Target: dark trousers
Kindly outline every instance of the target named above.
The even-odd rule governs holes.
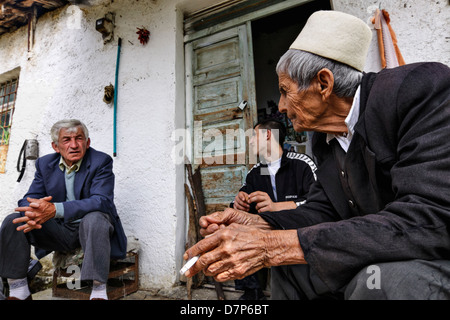
[[[271,268],[271,300],[303,300],[326,299],[341,299],[343,296],[342,292],[334,294],[330,293],[328,288],[308,265],[304,264],[295,265],[277,266]]]
[[[0,277],[13,279],[26,278],[28,267],[30,257],[31,245],[47,251],[69,252],[81,246],[83,250],[84,254],[83,262],[81,272],[81,280],[96,280],[106,284],[108,278],[110,259],[110,236],[113,231],[113,227],[110,221],[109,215],[101,212],[91,212],[84,216],[79,223],[73,223],[65,224],[62,219],[51,219],[44,223],[41,228],[25,233],[15,230],[19,226],[11,222],[22,215],[18,213],[14,213],[7,216],[4,220],[0,229]]]
[[[381,263],[363,268],[340,292],[330,293],[324,284],[308,265],[283,266],[272,268],[272,299],[276,300],[319,299],[329,298],[334,299],[364,300],[450,300],[450,261],[444,260],[427,261],[423,260],[410,260],[405,261]]]

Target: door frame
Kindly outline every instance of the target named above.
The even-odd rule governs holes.
[[[248,107],[243,110],[247,115],[245,130],[253,128],[257,120],[256,92],[254,62],[253,42],[252,35],[252,22],[256,20],[312,2],[314,0],[252,0],[238,1],[229,1],[232,5],[224,9],[223,4],[220,11],[214,11],[214,8],[206,9],[198,14],[193,14],[185,19],[185,29],[189,30],[189,24],[202,19],[217,21],[217,25],[209,23],[203,29],[199,28],[193,32],[188,31],[184,37],[185,67],[185,101],[186,137],[184,140],[186,157],[192,165],[194,170],[203,165],[196,162],[196,149],[194,135],[196,132],[194,117],[195,117],[194,80],[193,68],[194,58],[193,54],[194,50],[194,44],[205,41],[204,45],[208,46],[216,37],[219,38],[230,29],[244,29],[245,43],[241,49],[243,49],[243,59],[248,60],[243,65],[241,71],[245,76],[247,95]],[[249,161],[250,157],[249,150],[249,141],[246,136],[244,139],[245,147],[245,163],[242,174],[242,179],[241,184],[245,182],[245,178],[246,174],[254,164]],[[240,16],[235,14],[227,20],[226,13],[231,12],[236,13],[235,7],[232,6],[238,3],[248,9],[249,5],[254,5],[255,11],[251,11],[243,12]],[[224,11],[223,15],[217,14]],[[207,163],[208,168],[212,167]]]
[[[313,1],[314,0],[285,0],[283,1],[274,1],[274,4],[269,6],[262,6],[259,10],[256,4],[256,10],[249,13],[245,13],[242,15],[227,20],[227,16],[222,16],[221,20],[217,20],[217,24],[194,32],[191,27],[196,21],[203,20],[208,20],[213,14],[217,14],[215,7],[211,8],[208,10],[203,10],[198,13],[194,13],[184,18],[184,28],[185,32],[184,41],[186,43],[224,30],[230,28],[247,23],[248,22],[287,10],[300,5]],[[224,11],[228,8],[221,5],[220,10]],[[332,1],[330,0],[331,7],[333,8]],[[235,4],[232,0],[231,2],[231,6]],[[259,1],[263,3],[267,1]]]
[[[185,29],[184,44],[185,47],[195,40],[218,33],[230,28],[245,24],[247,25],[248,53],[248,58],[253,62],[253,49],[251,29],[251,22],[258,19],[305,4],[314,0],[286,0],[279,2],[275,1],[273,5],[263,7],[237,17],[221,22],[216,25],[202,29],[198,31],[193,31],[190,27],[194,22],[203,19],[207,19],[212,15],[218,13],[218,8],[214,7],[189,15],[184,20],[184,31]],[[191,65],[193,57],[190,55],[190,51],[184,48],[185,58],[185,114],[186,124],[185,122],[187,136],[186,136],[184,149],[186,157],[192,162],[194,153],[193,136],[194,126],[193,116],[194,112],[192,87],[193,76],[187,66]],[[256,90],[254,86],[249,86],[250,96],[256,96]],[[224,11],[229,7],[220,4],[219,11]],[[254,79],[254,71],[252,67],[252,73],[248,75]],[[230,1],[230,6],[235,5],[236,1]],[[257,118],[252,115],[253,121]],[[331,7],[333,7],[332,1],[330,0]]]
[[[249,152],[247,134],[242,132],[253,127],[257,117],[255,88],[254,81],[252,34],[250,21],[246,23],[185,43],[186,97],[186,120],[186,134],[185,145],[186,156],[192,165],[194,171],[199,167],[204,168],[203,173],[222,172],[224,164],[239,173],[239,184],[244,183],[246,174],[249,168]],[[225,118],[221,118],[217,124],[213,118],[208,119],[204,126],[197,128],[195,120],[204,116],[208,117],[208,111],[204,114],[196,108],[195,86],[208,86],[208,79],[215,83],[231,80],[236,78],[235,74],[239,76],[241,83],[237,100],[231,104],[227,104],[223,112],[230,114]],[[239,122],[239,140],[243,144],[231,154],[225,153],[217,158],[210,158],[215,162],[209,163],[204,161],[203,152],[198,153],[202,143],[195,136],[198,130],[204,130],[210,126],[220,125],[220,121],[224,121],[225,127],[235,120]],[[194,73],[197,68],[194,52],[225,42],[234,39],[238,39],[239,65],[230,64],[229,76],[223,77],[219,74],[215,75],[214,69],[203,68],[200,74]],[[246,107],[238,110],[239,101],[247,101]],[[229,204],[233,199],[220,200],[220,205]],[[202,73],[210,73],[208,77],[203,79]],[[210,110],[212,116],[216,111]],[[232,163],[228,163],[230,155]],[[212,204],[219,199],[213,199]],[[199,162],[199,153],[202,157]]]

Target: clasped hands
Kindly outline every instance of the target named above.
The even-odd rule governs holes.
[[[249,194],[243,191],[241,191],[236,195],[233,207],[236,209],[248,212],[250,211],[250,204],[254,203],[256,204],[255,208],[258,213],[267,212],[273,212],[285,210],[295,209],[297,206],[294,201],[273,202],[269,195],[265,192],[261,191],[256,191]]]
[[[253,192],[249,194],[241,190],[235,197],[234,206],[236,209],[248,212],[250,209],[250,203],[256,203],[256,207],[255,207],[258,212],[277,211],[277,203],[272,201],[270,197],[266,192],[258,191]]]
[[[29,203],[29,207],[19,207],[15,209],[16,211],[23,212],[24,216],[13,220],[13,224],[24,223],[15,229],[18,231],[22,231],[26,233],[35,229],[41,229],[43,223],[52,218],[55,217],[56,211],[54,204],[50,202],[52,200],[52,196],[48,196],[40,199],[35,199],[28,197],[27,200]]]
[[[298,239],[297,230],[274,230],[261,216],[234,209],[228,208],[223,211],[201,217],[199,223],[201,228],[200,232],[205,238],[187,250],[183,258],[187,260],[195,256],[201,256],[195,264],[185,274],[188,278],[203,270],[206,276],[211,276],[220,282],[237,279],[241,279],[257,271],[261,268],[284,264],[306,263]]]

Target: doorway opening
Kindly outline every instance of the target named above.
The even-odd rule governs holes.
[[[278,87],[278,78],[275,70],[279,58],[284,54],[295,39],[312,13],[319,10],[331,10],[330,0],[316,0],[251,22],[252,31],[252,37],[255,77],[255,85],[257,109],[258,121],[267,118],[274,118],[283,121],[286,125],[288,133],[286,142],[284,148],[288,150],[292,147],[296,152],[305,153],[311,156],[310,145],[308,137],[311,134],[306,132],[297,133],[293,130],[292,125],[285,115],[278,111],[279,92]]]

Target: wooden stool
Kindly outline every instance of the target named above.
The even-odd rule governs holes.
[[[123,297],[137,291],[139,284],[139,256],[137,248],[126,248],[129,249],[125,258],[121,260],[111,260],[110,269],[107,285],[107,295],[110,300],[115,300]],[[91,287],[89,282],[85,281],[81,281],[79,289],[71,288],[69,284],[61,281],[63,277],[73,278],[80,275],[75,275],[73,270],[68,270],[73,272],[67,272],[67,268],[71,266],[80,266],[81,271],[82,259],[82,248],[68,254],[54,252],[53,262],[55,269],[53,275],[52,296],[56,297],[79,300],[89,300],[91,292]]]

